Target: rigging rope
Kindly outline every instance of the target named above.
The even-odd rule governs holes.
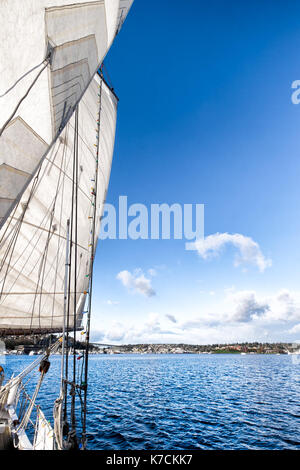
[[[30,405],[26,411],[22,420],[18,428],[17,427],[17,431],[18,433],[21,429],[25,430],[28,424],[32,411],[36,401],[37,396],[41,387],[45,374],[45,373],[46,372],[42,371],[33,395],[31,399]]]
[[[26,92],[17,104],[14,110],[2,127],[0,131],[0,138],[3,133],[5,129],[8,125],[15,115],[21,104],[26,98],[37,81],[40,76],[44,70],[48,65],[50,62],[51,56],[49,55],[45,60],[45,64],[39,72],[31,84]]]
[[[45,61],[45,59],[43,59],[43,61],[37,65],[32,68],[24,74],[18,79],[16,81],[13,85],[2,94],[1,93],[0,98],[4,97],[6,95],[22,80],[28,75],[34,71],[36,69],[42,65]]]
[[[0,397],[2,400],[2,396],[13,387],[16,383],[21,382],[24,377],[25,377],[37,367],[43,360],[48,358],[51,354],[55,354],[59,347],[61,343],[61,336],[49,349],[49,351],[48,351],[40,357],[36,359],[33,363],[29,364],[20,374],[15,377],[13,377],[4,385],[0,391]]]

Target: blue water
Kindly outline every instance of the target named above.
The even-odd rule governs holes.
[[[300,449],[300,362],[287,355],[137,355],[90,355],[89,409],[88,422],[89,449],[158,449],[162,450],[189,449]],[[51,366],[41,392],[39,403],[49,419],[52,415],[52,406],[58,392],[56,378],[59,374],[60,356],[51,358]],[[25,356],[7,356],[5,367],[8,373],[20,370],[36,358]],[[33,381],[28,387],[33,387]]]

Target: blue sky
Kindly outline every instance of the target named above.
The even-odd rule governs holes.
[[[120,98],[114,158],[107,201],[117,207],[119,195],[128,195],[128,204],[175,203],[205,203],[205,236],[221,241],[223,234],[239,234],[246,247],[250,239],[268,265],[262,271],[254,260],[237,265],[235,261],[240,254],[241,245],[227,242],[206,259],[195,251],[185,251],[185,240],[104,240],[99,243],[95,263],[93,310],[93,338],[114,343],[163,342],[205,343],[255,340],[264,341],[297,341],[300,337],[300,256],[299,243],[300,221],[299,213],[300,201],[300,107],[291,103],[292,82],[300,78],[300,3],[284,0],[239,1],[217,0],[213,2],[189,0],[187,7],[180,1],[155,0],[150,4],[136,0],[120,34],[116,39],[105,61],[113,85]],[[152,289],[156,295],[147,295],[147,288]]]

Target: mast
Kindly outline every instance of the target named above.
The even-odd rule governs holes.
[[[99,108],[97,124],[97,133],[98,137],[97,141],[95,167],[95,175],[94,179],[95,183],[95,187],[91,189],[93,200],[92,233],[91,251],[92,253],[90,262],[89,281],[90,279],[89,285],[88,308],[87,314],[86,337],[85,357],[84,376],[84,383],[82,384],[84,387],[83,410],[83,420],[82,425],[83,429],[82,434],[82,444],[84,449],[86,446],[86,426],[87,404],[88,373],[89,346],[90,336],[91,313],[92,303],[93,274],[93,269],[95,252],[96,222],[97,195],[98,183],[99,152],[101,117],[101,107],[102,89],[103,79],[100,81],[99,92]],[[100,77],[102,77],[102,71]]]
[[[76,392],[75,388],[76,384],[76,326],[77,318],[76,320],[77,310],[77,269],[78,227],[78,113],[79,109],[77,106],[75,117],[74,144],[74,189],[74,195],[75,213],[74,217],[75,233],[75,251],[74,255],[75,259],[74,272],[74,299],[73,322],[73,384],[71,388],[71,394],[72,398],[71,405],[72,433],[74,445],[77,446],[76,431],[75,401]]]
[[[66,324],[67,304],[67,300],[68,276],[70,263],[69,256],[69,247],[70,225],[70,221],[68,218],[67,223],[67,228],[66,251],[65,274],[64,300],[64,318],[63,327],[62,340],[61,363],[61,395],[63,395],[64,387],[63,381],[64,375],[64,366],[65,348],[65,344]]]

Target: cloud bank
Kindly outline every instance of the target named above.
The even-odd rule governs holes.
[[[224,291],[224,297],[211,312],[203,310],[199,301],[199,310],[202,314],[183,312],[174,314],[154,313],[141,315],[138,321],[130,322],[119,322],[113,323],[105,329],[93,333],[93,338],[109,343],[113,342],[125,344],[130,343],[184,343],[201,344],[252,341],[295,341],[299,339],[300,331],[300,292],[294,292],[284,289],[269,295],[260,295],[254,291],[236,291],[232,289]]]

